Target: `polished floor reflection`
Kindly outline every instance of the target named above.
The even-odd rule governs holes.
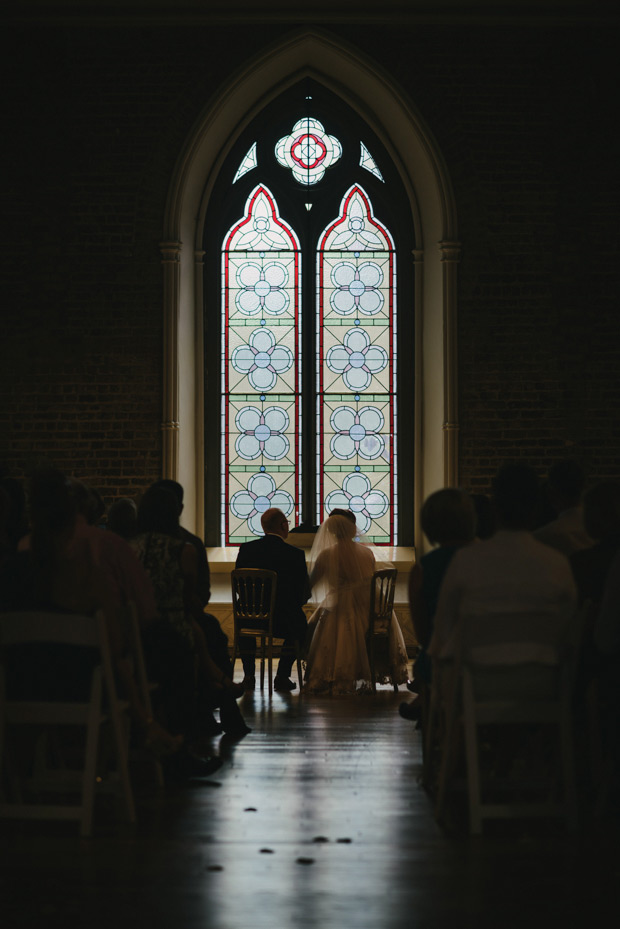
[[[251,927],[341,927],[347,929],[406,929],[431,926],[582,926],[618,902],[620,871],[613,815],[569,839],[560,825],[490,823],[482,837],[469,838],[464,830],[445,835],[435,824],[429,800],[419,783],[421,760],[419,733],[396,712],[404,696],[385,688],[373,696],[326,698],[255,693],[244,698],[241,705],[253,732],[240,742],[212,741],[224,759],[222,769],[206,781],[161,792],[147,782],[138,790],[138,826],[128,827],[111,799],[100,798],[92,839],[79,839],[75,824],[4,824],[0,844],[0,898],[3,902],[2,928],[34,926],[133,927],[138,923],[186,929],[245,929]]]

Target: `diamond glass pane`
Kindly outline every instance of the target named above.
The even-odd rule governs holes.
[[[317,317],[317,434],[322,437],[317,447],[317,518],[320,522],[333,507],[350,508],[355,513],[358,527],[375,544],[396,544],[397,507],[395,438],[396,426],[396,276],[394,246],[389,232],[373,216],[370,200],[361,187],[353,186],[343,198],[339,216],[324,232],[321,238],[317,261],[318,312]]]
[[[222,454],[221,515],[223,544],[237,544],[261,535],[260,516],[269,507],[280,507],[296,524],[301,504],[300,435],[301,431],[300,387],[301,371],[300,257],[298,240],[292,229],[280,219],[275,200],[266,187],[258,186],[247,200],[244,215],[226,234],[222,256],[222,404],[221,408]]]

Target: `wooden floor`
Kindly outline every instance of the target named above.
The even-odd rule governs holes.
[[[4,823],[0,846],[0,925],[4,927],[174,927],[180,929],[232,929],[301,927],[351,929],[410,929],[416,927],[588,926],[605,913],[605,925],[617,925],[620,877],[615,815],[571,838],[556,824],[491,824],[482,837],[469,838],[464,830],[445,835],[434,822],[429,799],[419,784],[421,761],[419,733],[396,712],[404,696],[385,688],[373,696],[326,698],[257,693],[243,697],[242,708],[253,733],[232,745],[218,738],[212,742],[225,763],[207,782],[160,791],[145,783],[138,792],[138,825],[130,828],[110,798],[98,799],[94,837],[80,840],[75,824]]]

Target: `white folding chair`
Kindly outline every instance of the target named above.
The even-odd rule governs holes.
[[[157,685],[149,681],[146,668],[140,627],[137,610],[135,603],[131,600],[124,612],[127,620],[127,639],[130,645],[130,651],[133,661],[133,669],[143,706],[147,713],[148,717],[153,718],[151,694]],[[159,787],[164,787],[164,778],[162,764],[156,756],[152,754],[152,761],[156,782]]]
[[[135,822],[134,800],[128,771],[125,733],[122,718],[124,707],[117,698],[104,614],[100,611],[94,616],[40,612],[0,613],[0,786],[4,775],[13,796],[7,797],[3,790],[0,794],[0,818],[23,819],[74,819],[80,821],[80,835],[91,835],[94,797],[97,778],[97,760],[102,725],[109,721],[111,725],[118,775],[117,786],[122,788],[128,821]],[[11,646],[54,643],[94,648],[99,651],[101,662],[93,669],[88,700],[65,702],[50,700],[8,699],[5,686],[5,666],[10,657]],[[59,726],[80,726],[86,729],[83,768],[78,772],[64,768],[39,772],[34,782],[17,777],[8,749],[9,726],[38,726],[50,731]],[[40,794],[61,790],[63,794],[80,793],[80,801],[72,803],[31,802],[23,799],[26,790],[34,788]]]
[[[499,612],[459,617],[457,653],[452,663],[436,662],[433,673],[433,713],[435,722],[443,709],[444,718],[435,816],[441,821],[461,732],[464,740],[470,825],[471,833],[481,833],[483,819],[531,816],[563,816],[569,828],[575,828],[577,816],[571,705],[575,670],[576,618],[554,613]],[[539,797],[540,784],[533,785],[529,771],[484,783],[481,775],[478,727],[489,724],[499,727],[515,723],[554,726],[559,734],[560,760],[546,780],[547,800],[514,799],[514,793]],[[494,791],[509,791],[507,800],[487,799],[490,785]],[[558,773],[562,788],[557,797]]]

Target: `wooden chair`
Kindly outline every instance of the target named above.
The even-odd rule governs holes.
[[[576,826],[576,795],[571,705],[575,670],[574,623],[572,617],[546,613],[514,612],[462,616],[459,620],[459,640],[454,662],[434,662],[431,718],[436,726],[442,711],[444,715],[435,817],[442,820],[446,796],[462,735],[465,751],[470,830],[474,834],[482,832],[482,819],[530,816],[563,816],[571,830]],[[549,798],[540,801],[511,798],[539,795],[541,784],[534,782],[528,767],[514,774],[514,763],[509,775],[482,783],[478,734],[478,726],[492,724],[495,728],[516,724],[555,726],[559,737],[560,754],[559,765],[544,778]],[[558,783],[558,772],[562,786],[561,799],[551,796]],[[491,786],[497,792],[494,800],[485,799]],[[506,800],[497,800],[500,791],[508,791]],[[430,732],[426,752],[432,752],[432,736]]]
[[[4,775],[12,788],[10,800],[0,789],[0,818],[35,819],[77,819],[80,823],[80,835],[91,835],[94,797],[97,778],[97,764],[101,730],[104,723],[110,721],[116,758],[118,779],[114,787],[122,787],[128,820],[135,823],[135,808],[127,764],[126,733],[122,718],[124,707],[117,698],[104,614],[99,611],[95,617],[39,612],[0,614],[0,786]],[[71,702],[8,699],[6,694],[4,665],[11,646],[54,643],[89,647],[99,650],[101,662],[93,669],[88,700]],[[86,738],[82,769],[78,772],[64,768],[40,770],[35,783],[18,777],[7,745],[10,726],[37,726],[49,731],[66,725],[86,727]],[[43,794],[60,790],[64,794],[78,792],[81,796],[79,804],[24,802],[23,789],[29,787]]]
[[[237,656],[241,655],[240,640],[241,635],[252,636],[260,640],[260,688],[264,690],[265,655],[268,661],[269,695],[272,696],[273,632],[273,617],[277,584],[277,574],[272,570],[248,568],[246,569],[234,569],[231,573],[231,586],[234,628],[234,640],[232,661],[233,669]]]
[[[367,646],[371,675],[372,689],[376,692],[375,653],[375,648],[379,643],[389,651],[389,642],[390,628],[393,621],[393,609],[397,572],[396,568],[387,568],[374,571],[370,581],[370,598],[367,637]],[[395,691],[398,692],[398,686],[392,669],[391,668],[392,683]]]

